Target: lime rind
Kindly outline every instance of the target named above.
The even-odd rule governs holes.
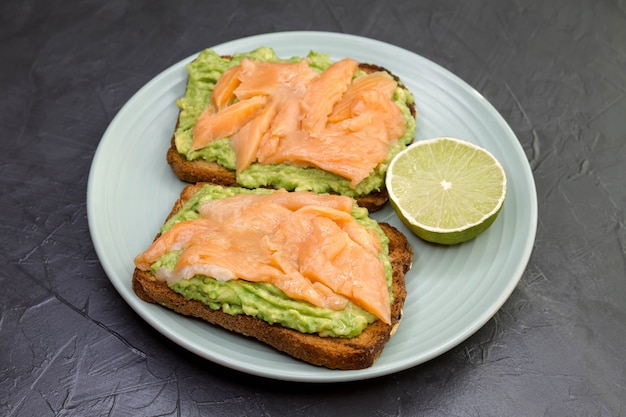
[[[507,181],[504,169],[498,160],[488,151],[470,142],[450,137],[440,137],[414,143],[396,156],[389,165],[386,182],[391,204],[401,220],[413,233],[424,240],[447,245],[461,243],[472,239],[481,234],[493,224],[501,210],[505,199],[507,188]]]

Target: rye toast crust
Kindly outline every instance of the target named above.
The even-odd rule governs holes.
[[[254,317],[243,315],[230,315],[220,310],[214,310],[199,301],[186,299],[172,290],[164,283],[157,280],[148,272],[135,269],[132,279],[132,287],[137,296],[147,302],[159,304],[180,314],[197,318],[245,336],[252,337],[275,348],[293,357],[315,365],[331,369],[348,370],[363,369],[372,366],[383,350],[386,343],[395,332],[402,316],[402,310],[406,297],[405,274],[411,267],[413,256],[412,248],[403,234],[388,223],[380,223],[381,227],[389,238],[389,255],[392,262],[393,276],[392,288],[394,297],[391,314],[391,324],[388,325],[379,320],[371,324],[359,335],[353,338],[320,337],[314,334],[306,334],[274,324],[270,324]],[[199,189],[202,184],[186,186],[175,204],[168,218],[178,211],[187,199]]]
[[[210,162],[200,159],[190,161],[182,154],[178,152],[173,136],[170,145],[166,155],[167,162],[171,167],[175,175],[181,180],[188,183],[206,182],[226,186],[240,186],[236,180],[236,174],[234,170],[227,169],[215,162]],[[372,212],[376,211],[383,207],[388,200],[388,194],[384,186],[381,189],[356,198],[358,204]],[[380,71],[384,71],[391,75],[394,79],[402,88],[407,89],[407,88],[396,75],[383,67],[377,65],[365,63],[360,63],[359,68],[368,73]],[[409,107],[414,118],[418,114],[413,103]],[[228,55],[223,58],[230,58]],[[175,129],[178,127],[178,120]]]

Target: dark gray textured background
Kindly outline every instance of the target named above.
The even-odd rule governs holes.
[[[626,416],[626,132],[626,1],[618,0],[342,1],[105,1],[12,0],[0,2],[0,255],[0,415],[15,416],[243,416],[366,415],[387,416]],[[324,30],[362,35],[391,43],[420,54],[455,73],[483,94],[507,120],[523,146],[534,174],[539,200],[539,222],[533,256],[516,290],[496,316],[467,341],[432,361],[400,373],[368,381],[325,385],[285,383],[253,377],[215,365],[183,350],[150,328],[122,301],[103,272],[93,248],[87,224],[85,194],[90,163],[103,132],[121,106],[147,81],[174,63],[206,47],[244,36],[286,30]]]

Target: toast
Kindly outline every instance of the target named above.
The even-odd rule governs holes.
[[[393,154],[389,154],[389,158],[376,169],[382,174],[382,180],[377,178],[368,182],[376,185],[368,185],[360,190],[339,191],[330,189],[320,191],[306,188],[308,179],[302,183],[295,179],[290,180],[297,183],[293,185],[275,185],[271,179],[268,184],[258,184],[250,185],[238,180],[238,173],[233,169],[224,167],[220,162],[207,160],[202,158],[190,159],[177,148],[176,135],[180,125],[182,111],[181,107],[166,158],[168,163],[176,176],[187,183],[210,182],[227,186],[235,186],[253,188],[263,187],[308,190],[318,192],[325,192],[345,194],[355,198],[360,206],[365,207],[371,212],[378,210],[388,201],[388,195],[384,183],[384,172]],[[360,63],[358,67],[363,73],[386,72],[395,80],[399,88],[406,92],[407,99],[405,103],[408,109],[407,124],[407,139],[403,139],[405,146],[412,142],[415,125],[416,110],[412,95],[398,77],[383,67],[366,63]],[[186,88],[185,96],[189,90],[196,77],[190,77]],[[225,59],[232,59],[232,56],[221,56]]]
[[[406,295],[404,276],[411,266],[413,257],[412,249],[404,235],[389,224],[383,223],[379,225],[389,239],[389,256],[391,263],[393,277],[392,282],[393,304],[391,308],[391,321],[389,325],[377,320],[370,324],[358,335],[352,338],[338,337],[323,337],[316,334],[303,333],[277,324],[270,324],[258,318],[242,314],[231,315],[219,310],[214,310],[199,301],[186,299],[178,293],[170,289],[166,283],[159,281],[149,272],[135,269],[132,279],[132,287],[137,296],[147,302],[159,304],[180,314],[197,318],[239,334],[257,339],[293,357],[312,364],[332,369],[347,370],[363,369],[371,366],[381,354],[386,343],[396,330],[402,316],[402,311]],[[196,184],[185,187],[172,209],[168,219],[178,212],[185,202],[199,190],[202,184]]]

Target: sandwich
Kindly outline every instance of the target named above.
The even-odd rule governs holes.
[[[254,338],[294,358],[329,369],[363,369],[373,365],[399,324],[406,295],[404,276],[411,266],[413,253],[405,236],[389,224],[376,222],[352,197],[268,188],[250,189],[201,183],[185,186],[151,245],[136,257],[132,283],[133,290],[139,298],[247,337]]]
[[[206,182],[254,189],[264,187],[345,195],[356,199],[359,204],[372,212],[382,207],[388,199],[384,183],[385,172],[392,157],[414,140],[416,110],[413,96],[399,78],[384,68],[346,58],[333,63],[327,54],[311,52],[305,57],[279,58],[271,48],[262,47],[250,52],[223,56],[210,49],[202,51],[187,67],[188,77],[184,96],[177,100],[179,113],[166,160],[178,178],[189,183]]]

